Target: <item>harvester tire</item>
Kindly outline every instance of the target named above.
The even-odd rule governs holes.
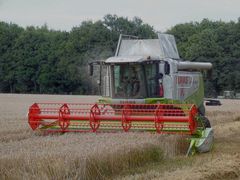
[[[198,109],[199,113],[203,116],[205,116],[205,107],[203,103],[202,105],[200,105]]]
[[[211,126],[210,122],[207,117],[203,116],[202,117],[203,123],[205,128],[211,128]]]

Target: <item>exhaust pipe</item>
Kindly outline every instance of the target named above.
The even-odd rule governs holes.
[[[187,61],[183,62],[179,62],[178,65],[178,70],[188,70],[186,69],[190,70],[188,69],[197,70],[208,70],[212,69],[212,63],[200,62],[194,62]]]

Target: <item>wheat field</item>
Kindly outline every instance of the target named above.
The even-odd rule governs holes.
[[[195,155],[195,156],[187,158],[177,157],[173,158],[173,160],[167,162],[163,165],[159,165],[149,168],[143,172],[117,178],[120,179],[169,179],[184,180],[190,180],[194,178],[195,180],[212,179],[212,180],[219,179],[229,180],[230,179],[240,179],[240,100],[235,100],[221,99],[222,106],[206,106],[206,115],[210,121],[212,126],[214,130],[214,145],[212,151],[207,153]]]
[[[173,157],[187,151],[183,148],[184,143],[181,139],[181,137],[152,134],[148,133],[107,133],[97,134],[89,133],[85,134],[75,133],[68,133],[61,135],[44,135],[32,131],[28,125],[26,116],[28,108],[32,103],[37,102],[95,102],[98,97],[74,96],[38,95],[22,95],[0,94],[0,111],[2,112],[0,116],[0,124],[2,128],[0,130],[0,179],[92,179],[103,179],[111,177],[120,173],[151,162],[158,162],[167,157]]]
[[[207,115],[211,122],[214,129],[215,139],[215,143],[212,152],[187,158],[183,155],[186,151],[186,143],[178,136],[174,136],[145,133],[105,133],[96,134],[88,133],[86,134],[72,133],[60,135],[44,135],[34,132],[29,128],[26,115],[29,106],[35,102],[77,102],[81,103],[88,102],[92,103],[97,100],[98,96],[76,96],[54,95],[30,95],[0,94],[0,179],[112,179],[114,178],[123,179],[190,179],[194,176],[198,179],[210,178],[210,179],[231,177],[236,179],[240,177],[240,135],[239,131],[240,127],[240,101],[228,100],[222,100],[223,105],[219,107],[207,107]]]

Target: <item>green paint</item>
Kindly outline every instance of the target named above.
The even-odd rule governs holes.
[[[112,98],[104,97],[102,97],[98,99],[98,103],[103,104],[112,104]]]
[[[198,107],[199,107],[203,104],[204,94],[204,85],[202,76],[200,76],[199,79],[199,87],[194,93],[184,100],[187,103],[194,104]]]

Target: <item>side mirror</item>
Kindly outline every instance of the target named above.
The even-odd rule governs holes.
[[[170,64],[167,62],[165,62],[164,67],[164,72],[167,76],[168,75],[170,74]]]
[[[155,78],[158,80],[163,78],[163,74],[162,73],[158,73]]]
[[[89,75],[92,76],[93,76],[93,64],[91,63],[89,63]]]

